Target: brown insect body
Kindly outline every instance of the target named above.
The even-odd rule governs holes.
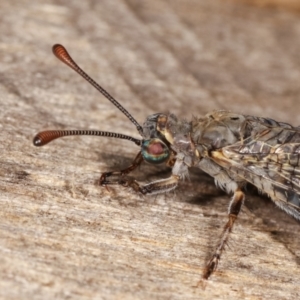
[[[254,185],[261,191],[269,195],[276,205],[300,221],[300,128],[295,128],[288,124],[277,122],[271,119],[236,114],[225,111],[216,111],[201,118],[194,118],[193,122],[180,121],[172,114],[168,115],[160,114],[152,115],[149,119],[157,118],[155,129],[168,141],[171,150],[175,153],[176,161],[172,170],[172,175],[169,179],[156,181],[137,189],[146,194],[163,192],[171,190],[170,185],[175,188],[179,180],[188,175],[188,168],[194,166],[198,167],[213,177],[217,185],[229,193],[233,193],[233,197],[229,207],[229,217],[216,250],[204,271],[203,277],[207,279],[216,268],[226,244],[234,223],[239,213],[245,198],[242,188],[249,182]],[[147,121],[144,126],[147,133]],[[158,136],[154,132],[153,136]]]
[[[231,231],[245,199],[243,188],[247,183],[251,183],[261,191],[269,195],[276,205],[300,221],[300,128],[269,119],[237,114],[225,111],[215,111],[201,118],[195,118],[190,122],[178,119],[175,115],[158,113],[149,116],[142,126],[109,94],[84,72],[77,65],[69,55],[64,47],[56,44],[53,48],[54,54],[88,81],[129,118],[142,136],[141,140],[117,133],[100,131],[78,130],[61,131],[57,130],[41,132],[34,137],[34,145],[41,146],[59,137],[71,135],[92,135],[112,137],[130,140],[142,148],[141,149],[132,164],[124,170],[103,173],[100,179],[100,185],[117,184],[131,188],[143,194],[155,194],[168,192],[176,188],[180,180],[188,176],[188,169],[193,166],[198,167],[213,177],[217,185],[229,193],[233,194],[228,211],[228,220],[225,226],[219,242],[204,271],[203,278],[207,279],[215,271]],[[172,168],[172,173],[169,178],[157,180],[144,185],[126,176],[144,161],[155,164],[165,163]]]
[[[300,220],[300,201],[299,197],[300,191],[300,128],[295,128],[288,124],[268,119],[236,114],[225,111],[216,111],[201,118],[194,118],[193,122],[180,121],[173,115],[156,114],[149,117],[153,120],[156,116],[155,130],[166,139],[173,151],[178,155],[182,157],[182,161],[177,159],[178,166],[174,173],[180,177],[185,177],[188,167],[196,166],[215,178],[217,184],[229,193],[235,191],[238,187],[242,188],[248,181],[271,197],[277,205],[296,218]],[[148,132],[148,121],[143,127],[143,131]],[[143,137],[159,136],[155,132]]]

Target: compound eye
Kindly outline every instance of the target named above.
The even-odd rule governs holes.
[[[141,153],[144,159],[148,162],[152,164],[159,164],[164,162],[169,158],[170,152],[168,146],[159,139],[155,138],[151,139],[142,141],[142,146]]]

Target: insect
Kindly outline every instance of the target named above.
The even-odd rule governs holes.
[[[57,44],[52,47],[55,56],[78,73],[118,108],[136,127],[142,138],[138,139],[123,134],[111,132],[86,130],[53,130],[40,132],[34,137],[33,142],[35,146],[42,146],[57,138],[74,135],[92,135],[116,138],[129,140],[139,146],[140,150],[130,166],[120,171],[103,173],[100,178],[100,185],[118,184],[130,188],[142,194],[149,195],[163,193],[175,189],[181,180],[188,176],[189,167],[197,167],[214,177],[216,185],[233,195],[228,208],[228,218],[216,248],[205,268],[203,274],[203,279],[208,279],[216,269],[231,232],[245,199],[243,188],[247,183],[251,183],[271,198],[276,205],[300,221],[300,127],[294,127],[288,124],[270,119],[232,113],[227,111],[215,111],[199,118],[195,118],[191,121],[180,120],[173,114],[156,113],[148,116],[142,127],[132,115],[78,66],[62,45]],[[170,178],[157,180],[143,185],[134,180],[126,177],[144,161],[154,165],[164,163],[173,169]]]

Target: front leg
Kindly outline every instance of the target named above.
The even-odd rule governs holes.
[[[112,184],[117,184],[121,185],[125,187],[130,187],[136,191],[141,193],[145,195],[156,194],[168,192],[176,188],[178,184],[179,180],[186,176],[188,172],[187,167],[183,162],[181,156],[176,158],[173,154],[170,160],[166,163],[170,166],[173,166],[172,174],[169,178],[157,180],[143,185],[137,182],[136,180],[127,178],[126,175],[135,169],[140,165],[143,160],[141,152],[139,152],[132,164],[127,168],[123,170],[114,172],[107,172],[102,174],[100,178],[100,185],[106,186]],[[115,180],[107,180],[111,176],[116,176],[119,177]]]
[[[173,159],[172,157],[172,163],[173,167],[172,170],[172,174],[169,178],[157,180],[143,185],[139,184],[136,180],[126,180],[120,184],[131,187],[136,191],[141,193],[145,195],[158,194],[168,192],[176,188],[180,180],[188,175],[188,166],[183,162],[184,156],[179,154]]]
[[[158,194],[171,191],[177,187],[180,177],[176,175],[172,175],[168,178],[154,181],[148,184],[141,185],[135,180],[124,180],[124,181],[120,183],[124,186],[128,186],[132,188],[137,192],[139,192],[145,195],[149,195]]]
[[[106,172],[102,173],[101,178],[100,176],[99,184],[103,186],[115,184],[127,185],[123,183],[126,179],[123,177],[133,171],[142,163],[143,159],[143,158],[140,151],[135,158],[131,165],[124,169],[119,171],[110,172]],[[108,177],[112,177],[115,176],[118,178],[114,180],[108,180]]]
[[[214,253],[211,258],[206,267],[204,271],[203,278],[204,279],[208,279],[211,275],[216,269],[221,257],[221,255],[224,250],[227,243],[234,224],[240,211],[244,201],[245,197],[244,193],[239,189],[237,189],[234,193],[232,200],[229,206],[228,220],[224,228],[219,242]]]

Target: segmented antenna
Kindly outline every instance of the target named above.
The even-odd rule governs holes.
[[[87,81],[101,93],[125,115],[136,127],[139,133],[143,136],[143,130],[141,126],[139,124],[127,110],[115,99],[104,89],[97,83],[79,67],[71,57],[65,48],[65,47],[59,44],[55,44],[52,49],[55,56],[60,60],[71,68],[84,78]]]
[[[114,138],[125,139],[134,142],[136,145],[141,146],[142,141],[126,135],[117,133],[103,131],[87,130],[51,130],[47,131],[44,131],[40,132],[35,136],[33,140],[33,144],[36,146],[42,146],[47,144],[55,139],[66,136],[82,135],[99,136],[110,137]]]

